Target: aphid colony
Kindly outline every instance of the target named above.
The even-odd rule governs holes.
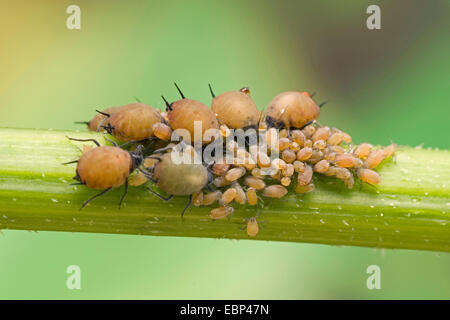
[[[291,189],[302,195],[314,190],[314,173],[340,179],[347,188],[353,188],[356,178],[370,185],[377,185],[382,180],[375,170],[384,160],[393,156],[397,147],[393,144],[381,150],[366,142],[354,147],[350,135],[338,129],[320,125],[317,121],[322,105],[317,104],[307,92],[288,91],[277,95],[269,104],[265,112],[260,112],[251,98],[249,88],[214,95],[213,89],[209,86],[212,97],[211,108],[199,101],[186,98],[179,87],[175,85],[182,99],[170,103],[163,97],[166,108],[165,113],[141,102],[114,107],[110,107],[98,112],[93,119],[86,123],[90,131],[104,131],[123,143],[120,147],[112,140],[112,146],[103,146],[91,139],[77,141],[92,141],[97,144],[97,148],[86,148],[80,159],[69,163],[77,163],[75,180],[89,188],[103,190],[98,194],[84,202],[82,207],[86,206],[90,201],[114,188],[124,185],[125,191],[120,201],[119,206],[128,191],[128,185],[136,186],[145,185],[151,193],[166,201],[175,196],[189,196],[189,200],[182,214],[191,206],[209,206],[218,204],[209,214],[214,221],[232,215],[236,205],[258,206],[266,198],[283,198]],[[257,216],[247,220],[246,230],[249,236],[256,236],[259,230]],[[239,140],[238,135],[250,130],[257,131],[258,141],[249,139]],[[213,151],[214,157],[205,159],[204,154],[209,146],[222,147]],[[195,133],[200,123],[201,135]]]

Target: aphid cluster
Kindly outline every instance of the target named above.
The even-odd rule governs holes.
[[[99,194],[84,202],[83,207],[95,198],[114,188],[125,185],[125,192],[120,200],[122,202],[128,190],[128,185],[137,186],[146,184],[149,191],[167,202],[174,196],[189,196],[189,201],[182,214],[191,206],[209,206],[219,204],[209,212],[213,220],[222,219],[234,213],[236,205],[256,206],[266,198],[283,198],[291,188],[297,193],[307,193],[314,190],[314,174],[338,178],[349,189],[353,188],[356,178],[365,183],[376,186],[381,180],[379,174],[374,170],[384,160],[393,156],[397,147],[393,144],[383,149],[377,149],[367,142],[354,147],[350,135],[338,129],[320,125],[317,120],[323,104],[317,104],[307,92],[288,91],[277,95],[268,105],[265,112],[260,112],[251,98],[249,88],[214,95],[213,89],[209,86],[212,97],[211,108],[199,101],[186,98],[179,87],[175,85],[182,99],[170,103],[163,97],[166,108],[164,112],[139,102],[101,110],[90,122],[84,122],[91,131],[104,131],[123,143],[120,147],[112,141],[113,146],[102,146],[93,139],[81,141],[95,141],[97,148],[88,148],[78,160],[75,179],[89,188],[103,190]],[[259,229],[256,216],[248,220],[246,229],[249,236],[256,236]],[[245,139],[240,141],[237,135],[250,131],[257,132],[258,140]],[[212,147],[221,146],[212,152],[214,159],[205,160],[202,154]],[[196,134],[196,125],[200,123],[201,135]]]

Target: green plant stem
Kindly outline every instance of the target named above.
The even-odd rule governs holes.
[[[124,189],[119,188],[96,200],[83,210],[78,210],[83,201],[99,192],[85,187],[69,185],[75,172],[75,165],[61,165],[61,163],[77,159],[80,155],[82,146],[89,143],[75,143],[68,140],[66,136],[78,138],[95,138],[101,143],[106,143],[102,135],[94,133],[13,129],[2,128],[0,132],[0,229],[41,230],[196,237],[247,239],[245,219],[257,215],[257,209],[249,206],[236,206],[233,218],[213,221],[208,217],[211,207],[193,207],[181,219],[180,214],[187,201],[187,197],[176,197],[167,203],[152,195],[142,187],[131,187],[122,209],[118,210],[118,201]],[[401,248],[443,251],[450,251],[450,151],[400,147],[394,160],[383,164],[379,171],[383,182],[376,188],[364,185],[361,190],[357,182],[353,190],[347,190],[341,182],[330,178],[316,178],[316,191],[301,196],[291,192],[285,198],[278,200],[264,199],[264,207],[259,210],[262,229],[254,239],[390,248]]]

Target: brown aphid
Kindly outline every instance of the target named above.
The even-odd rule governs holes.
[[[235,183],[231,186],[236,190],[236,194],[234,198],[235,201],[240,204],[245,204],[247,200],[246,194],[244,190],[242,188],[239,183]]]
[[[358,165],[359,162],[357,160],[352,154],[337,154],[335,158],[335,164],[343,168],[352,168]]]
[[[298,184],[303,186],[308,184],[311,182],[313,174],[313,169],[310,165],[306,165],[304,171],[298,174],[297,180]]]
[[[324,173],[328,171],[330,166],[329,162],[326,160],[322,160],[318,162],[314,165],[314,171],[318,172],[319,173]]]
[[[262,194],[264,197],[277,198],[281,198],[285,196],[287,194],[288,190],[284,187],[281,185],[271,185],[263,189]]]
[[[247,176],[249,177],[245,177],[244,181],[246,185],[255,189],[258,190],[264,189],[266,185],[264,181],[262,179],[251,176]]]
[[[269,156],[265,153],[261,151],[260,150],[257,154],[257,163],[259,167],[263,168],[267,168],[271,166],[271,161]]]
[[[361,159],[366,159],[367,157],[370,153],[373,148],[373,147],[371,144],[367,143],[362,143],[355,149],[354,154],[356,156]]]
[[[393,156],[397,148],[397,145],[393,143],[392,144],[384,148],[383,150],[385,158],[385,159],[389,157]]]
[[[226,124],[230,128],[238,129],[255,128],[257,127],[260,117],[260,113],[250,96],[248,88],[243,88],[238,91],[231,91],[215,96],[212,90],[211,86],[209,86],[213,99],[211,105],[211,109],[216,116],[220,123]]]
[[[327,176],[336,176],[337,172],[337,167],[331,166],[329,166],[328,170],[326,172],[322,173]]]
[[[139,145],[134,152],[129,152],[116,146],[102,146],[94,139],[80,139],[68,138],[74,141],[93,141],[98,146],[83,153],[79,160],[67,163],[77,163],[76,175],[73,179],[89,188],[103,191],[84,202],[81,208],[85,207],[89,202],[113,189],[125,184],[125,191],[119,202],[119,207],[128,191],[128,179],[131,173],[143,163],[143,146]]]
[[[172,129],[167,125],[165,123],[159,122],[157,123],[155,123],[152,128],[154,136],[155,136],[160,139],[165,141],[169,141],[171,138],[172,133]]]
[[[131,103],[133,104],[128,104],[122,107],[116,112],[109,114],[108,125],[105,127],[106,131],[119,140],[124,141],[141,141],[150,138],[154,136],[153,129],[153,125],[165,121],[157,110],[150,106],[142,103]]]
[[[228,207],[222,206],[221,207],[211,210],[210,215],[211,218],[215,220],[218,220],[226,217],[234,212],[234,210],[232,207]]]
[[[360,180],[369,184],[374,185],[379,184],[381,180],[381,179],[378,173],[370,169],[361,168],[357,170],[357,175]]]
[[[248,236],[253,237],[254,237],[258,234],[259,230],[258,221],[257,223],[256,217],[253,217],[248,220],[246,229],[247,231]]]
[[[295,192],[301,194],[307,193],[313,191],[315,189],[315,185],[313,183],[309,183],[311,184],[303,185],[297,184],[295,188]]]
[[[136,187],[144,184],[149,181],[148,180],[147,177],[141,172],[139,172],[129,177],[129,185]]]
[[[304,172],[305,168],[305,164],[302,162],[298,160],[296,160],[296,162],[295,160],[293,164],[294,168],[294,171],[297,172]]]
[[[196,206],[200,206],[204,203],[203,202],[204,195],[202,191],[200,191],[193,194],[193,205]]]
[[[166,107],[169,124],[173,130],[182,129],[189,131],[192,143],[196,138],[204,144],[210,143],[213,139],[211,137],[205,138],[204,135],[207,130],[212,129],[219,130],[219,124],[215,115],[206,105],[199,101],[186,98],[176,84],[175,84],[182,98],[170,104],[163,98],[166,104]],[[195,122],[201,122],[202,137],[194,137],[194,128]]]
[[[257,194],[255,189],[251,187],[247,190],[246,194],[248,201],[249,205],[253,205],[252,206],[257,204],[258,200]]]
[[[269,104],[266,110],[266,122],[268,127],[285,128],[301,128],[309,122],[317,119],[320,113],[320,106],[313,101],[308,93],[305,92],[289,91],[278,94]]]
[[[228,172],[230,165],[225,163],[215,163],[212,167],[212,171],[214,175],[218,176],[222,176],[224,175]]]
[[[294,141],[295,142],[292,142],[290,146],[290,150],[295,151],[301,150],[299,149],[301,148],[299,144]]]
[[[237,193],[236,189],[232,187],[230,188],[229,188],[223,193],[222,198],[222,202],[225,204],[227,204],[233,201]]]
[[[281,178],[280,181],[282,185],[286,187],[290,185],[291,183],[291,178],[286,176],[285,176]]]
[[[221,199],[222,195],[222,192],[220,191],[212,191],[214,192],[207,193],[203,195],[203,205],[206,206],[210,205]]]
[[[296,155],[297,159],[297,160],[301,161],[305,161],[309,159],[312,156],[313,152],[312,148],[308,147],[304,147],[298,151]]]
[[[312,137],[312,141],[315,142],[319,140],[322,140],[327,141],[330,135],[330,128],[325,126],[326,127],[321,127],[316,130]]]
[[[296,159],[296,152],[292,151],[294,150],[286,149],[288,150],[284,150],[281,155],[282,159],[287,163],[291,163],[295,161]]]
[[[101,131],[101,126],[107,126],[109,122],[107,118],[109,118],[106,114],[111,115],[119,111],[122,106],[112,106],[114,107],[109,107],[104,109],[99,112],[89,121],[76,122],[74,123],[82,124],[86,124],[89,131]]]
[[[385,158],[385,154],[383,150],[372,150],[369,154],[367,158],[364,163],[364,166],[370,169],[376,168]]]
[[[302,147],[304,143],[306,138],[305,137],[304,133],[300,130],[294,130],[292,131],[291,132],[291,139],[299,145],[299,147]]]
[[[246,169],[242,167],[238,167],[240,168],[233,168],[228,171],[225,175],[225,179],[228,181],[232,182],[237,180],[242,177],[246,173]]]

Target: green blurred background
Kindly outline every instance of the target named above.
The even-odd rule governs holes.
[[[449,148],[448,122],[450,114],[450,1],[248,1],[116,1],[96,0],[10,1],[0,0],[0,126],[30,128],[81,129],[73,121],[90,119],[94,109],[133,102],[135,97],[153,106],[162,108],[161,93],[171,100],[178,98],[172,84],[176,80],[188,96],[209,103],[208,82],[212,83],[216,93],[249,86],[256,103],[262,108],[279,92],[289,90],[317,91],[317,101],[329,100],[319,121],[347,130],[357,142],[367,141],[387,145],[391,139],[397,143],[415,146],[423,143],[427,147]],[[450,254],[414,251],[384,250],[290,243],[45,232],[5,231],[0,238],[0,298],[198,298],[287,299],[450,298]],[[80,265],[82,275],[82,289],[69,291],[66,287],[66,267],[72,264]],[[366,29],[366,7],[371,4],[380,4],[382,30]],[[373,263],[381,267],[381,290],[368,290],[366,268]],[[81,7],[81,30],[68,30],[66,9],[71,3]]]

